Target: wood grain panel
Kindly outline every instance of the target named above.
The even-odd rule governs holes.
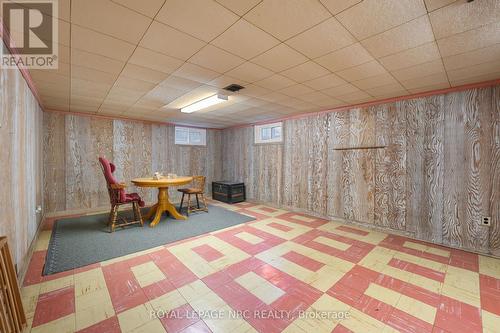
[[[113,122],[110,120],[97,120],[92,118],[67,115],[65,132],[66,144],[66,210],[99,207],[106,205],[109,201],[106,184],[99,165],[98,157],[103,156],[113,161]]]
[[[152,169],[151,150],[152,146],[151,125],[139,122],[134,122],[119,120],[114,120],[113,129],[113,161],[116,166],[115,176],[118,180],[129,182],[131,179],[139,177],[148,177],[152,175]],[[131,185],[129,191],[139,193],[144,200],[150,202],[154,199],[154,194],[151,189],[139,188]]]
[[[343,205],[343,217],[346,219],[359,221],[367,223],[373,223],[374,219],[374,178],[375,160],[373,151],[369,150],[342,151],[342,183]]]
[[[480,224],[481,217],[489,211],[490,180],[491,106],[491,89],[479,89],[466,91],[462,93],[453,93],[445,96],[445,145],[444,210],[443,240],[446,244],[483,251],[487,249],[488,229]]]
[[[490,183],[492,187],[489,202],[490,200],[490,211],[492,220],[492,224],[490,228],[489,241],[489,249],[492,254],[496,256],[500,256],[500,86],[492,88],[492,107],[491,111],[492,117],[491,121],[492,125],[491,155],[490,158]]]
[[[283,184],[284,192],[282,197],[284,205],[288,207],[306,208],[308,203],[308,174],[309,163],[308,159],[309,155],[308,151],[309,147],[309,137],[306,119],[295,119],[284,122],[284,146],[283,169],[284,167]]]
[[[342,181],[343,159],[343,151],[333,149],[333,147],[341,146],[347,143],[346,136],[347,131],[345,130],[348,126],[349,112],[335,112],[330,114],[330,128],[328,140],[328,149],[327,192],[327,214],[331,216],[344,218],[344,206]]]
[[[371,150],[375,155],[375,164],[374,223],[381,226],[390,227],[391,229],[404,230],[405,226],[406,200],[406,109],[400,107],[400,103],[392,103],[370,108],[370,111],[375,114],[376,120],[376,146],[385,146],[385,148]]]
[[[44,156],[43,160],[44,168],[44,208],[45,212],[64,211],[66,208],[65,183],[66,179],[65,152],[65,115],[54,113],[43,113],[44,129]]]
[[[36,100],[20,72],[12,69],[0,68],[0,142],[2,146],[0,150],[0,180],[2,184],[2,191],[0,191],[0,202],[2,202],[2,219],[0,219],[0,236],[6,235],[11,246],[13,259],[19,273],[25,271],[30,246],[34,238],[42,215],[36,213],[36,206],[43,206],[42,180],[43,176],[42,165],[42,157],[40,148],[44,137],[42,131],[42,112]],[[0,47],[4,46],[0,42]]]
[[[253,154],[255,161],[253,165],[254,169],[254,177],[251,186],[253,188],[254,198],[259,201],[268,202],[278,205],[281,205],[282,185],[282,164],[283,152],[282,145],[278,144],[271,145],[257,145],[253,147]]]
[[[406,229],[415,233],[417,237],[439,243],[442,242],[443,226],[442,227],[443,211],[444,145],[444,95],[405,101],[401,102],[401,108],[406,109],[407,130],[406,193],[407,197],[406,204]]]
[[[366,108],[360,108],[285,121],[282,166],[281,206],[308,211],[318,214],[355,220],[389,230],[397,230],[424,240],[484,252],[500,252],[498,191],[499,164],[498,158],[499,135],[498,130],[499,87],[470,90],[443,95],[426,97]],[[253,127],[223,130],[223,174],[225,178],[238,178],[246,183],[250,199],[265,201],[275,204],[279,195],[270,196],[262,185],[261,173],[267,173],[267,165],[261,161],[267,154],[263,148],[255,148],[250,153],[248,147],[253,143],[249,134]],[[480,216],[490,216],[494,222],[490,229],[479,225]],[[363,146],[366,149],[350,149]],[[369,147],[384,147],[378,150]]]

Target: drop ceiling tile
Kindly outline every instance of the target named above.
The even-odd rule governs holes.
[[[137,12],[138,12],[151,18],[153,18],[160,9],[165,1],[163,0],[143,0],[139,1],[135,0],[112,0],[113,2],[118,3]]]
[[[445,72],[437,72],[439,73],[432,74],[428,76],[420,77],[399,82],[408,90],[431,86],[441,84],[448,84],[448,78]]]
[[[279,43],[279,41],[270,35],[243,19],[241,19],[213,41],[211,43],[223,49],[239,56],[247,60],[256,56],[270,49]]]
[[[142,99],[151,102],[161,103],[162,106],[167,104],[173,101],[179,97],[186,93],[186,91],[167,86],[158,85],[148,93],[144,95]]]
[[[107,84],[113,84],[119,75],[117,74],[108,73],[96,70],[75,65],[71,65],[71,77],[73,78],[86,80],[91,82],[95,82]]]
[[[89,53],[78,49],[73,48],[71,51],[71,60],[72,64],[87,68],[93,69],[114,74],[119,74],[125,66],[125,62],[96,54]]]
[[[244,90],[242,90],[241,94],[252,97],[256,97],[260,98],[265,95],[270,93],[272,91],[271,90],[258,86],[254,84],[249,84],[251,85],[246,86]]]
[[[193,64],[188,63],[184,63],[182,66],[173,73],[176,76],[182,77],[190,80],[199,82],[206,83],[214,79],[220,75],[219,73],[210,70]]]
[[[375,100],[376,99],[363,91],[357,91],[359,92],[355,92],[341,96],[337,97],[341,100],[348,103],[363,103]]]
[[[342,49],[338,50],[316,59],[316,62],[330,70],[330,71],[335,72],[371,61],[374,58],[358,43],[352,45]]]
[[[112,37],[108,36],[74,25],[73,25],[71,30],[72,40],[72,48],[74,48],[101,55],[122,61],[127,61],[134,50],[135,45],[120,40]]]
[[[71,95],[75,95],[91,97],[96,97],[102,99],[104,99],[108,92],[111,88],[113,84],[96,83],[85,80],[73,78],[71,81]]]
[[[295,82],[281,75],[277,74],[259,81],[255,82],[255,85],[272,90],[272,91],[279,90],[292,85],[296,83]]]
[[[169,77],[160,83],[160,85],[176,89],[184,92],[192,90],[202,85],[202,83],[184,78],[173,75],[170,75]]]
[[[311,58],[316,58],[331,52],[350,45],[356,42],[352,35],[333,17],[286,41],[287,44],[302,53]]]
[[[207,83],[207,84],[218,88],[222,88],[226,87],[231,84],[237,84],[244,87],[250,83],[225,75],[221,75],[213,80]],[[227,92],[230,93],[232,92]]]
[[[106,101],[126,104],[130,106],[136,102],[140,98],[144,95],[144,92],[133,89],[129,89],[121,87],[114,86],[110,91],[107,96],[105,100]]]
[[[433,91],[443,89],[450,88],[450,84],[447,82],[441,82],[443,83],[439,83],[428,86],[426,86],[408,90],[411,94],[415,94],[425,92]]]
[[[341,85],[348,83],[347,82],[339,77],[335,74],[332,73],[309,81],[304,82],[304,84],[316,90],[321,90]]]
[[[273,72],[261,66],[254,64],[250,62],[246,62],[241,65],[237,67],[226,73],[228,75],[251,83],[265,78],[273,75]]]
[[[447,71],[450,83],[454,86],[456,86],[458,82],[462,84],[466,84],[463,82],[479,82],[476,78],[480,77],[482,81],[492,80],[500,77],[500,60],[495,60],[495,61],[483,63],[459,69]]]
[[[416,65],[434,60],[440,58],[440,54],[436,42],[432,42],[428,43],[391,55],[378,59],[379,61],[387,70],[392,71]]]
[[[137,79],[128,77],[121,75],[116,81],[113,88],[118,88],[132,90],[139,92],[142,92],[141,95],[145,92],[150,90],[154,88],[157,84]]]
[[[190,58],[188,62],[193,63],[220,73],[224,73],[242,64],[245,60],[239,57],[229,53],[223,50],[212,45],[208,44],[197,53]]]
[[[490,24],[482,27],[458,34],[442,39],[438,40],[439,48],[442,56],[445,57],[462,53],[485,47],[495,44],[500,43],[500,22]]]
[[[443,64],[441,59],[437,59],[430,62],[402,69],[392,72],[392,74],[397,80],[401,81],[405,81],[416,78],[428,76],[432,74],[440,73],[445,71]]]
[[[314,90],[302,84],[296,84],[291,86],[290,86],[280,90],[279,92],[292,97],[307,94],[313,92]]]
[[[424,3],[420,0],[365,0],[335,16],[359,41],[385,31],[423,15],[427,13]]]
[[[273,103],[277,103],[284,100],[289,99],[289,96],[284,94],[280,92],[272,92],[269,94],[267,94],[261,97],[261,99]],[[263,108],[267,109],[272,105],[268,104]]]
[[[252,59],[252,62],[274,71],[279,72],[307,61],[306,57],[294,50],[285,44],[282,43],[275,47],[256,57]]]
[[[135,65],[141,66],[165,73],[170,73],[174,71],[180,67],[184,63],[183,61],[160,53],[147,49],[138,46],[133,54],[130,58],[129,63]]]
[[[262,2],[245,15],[245,19],[283,41],[301,32],[306,30],[326,19],[330,17],[330,13],[317,1],[313,0],[289,0],[285,1],[277,0],[267,0]]]
[[[423,16],[382,33],[369,38],[361,42],[364,47],[375,57],[378,58],[403,51],[409,49],[434,41],[434,35],[427,15]]]
[[[323,111],[336,108],[345,105],[345,101],[344,103],[343,101],[330,97],[327,98],[322,100],[318,100],[314,102],[314,104],[320,107]],[[317,109],[310,109],[309,112],[313,112],[318,110]]]
[[[476,65],[487,62],[491,62],[500,59],[500,44],[496,44],[488,47],[471,51],[457,55],[452,56],[443,58],[444,65],[448,71]]]
[[[51,73],[59,76],[69,77],[70,75],[70,65],[67,63],[59,62],[58,67],[57,69],[50,69],[50,70]],[[39,69],[41,70],[32,70],[29,72],[33,73],[40,72],[45,72],[49,71],[49,70],[43,69]]]
[[[327,8],[333,15],[335,15],[357,4],[361,2],[363,0],[320,0]]]
[[[159,22],[154,21],[139,44],[146,48],[183,60],[187,59],[200,50],[206,43],[189,35],[182,32],[178,31]]]
[[[457,1],[458,0],[425,0],[425,2],[428,12],[431,12],[435,10],[450,4]]]
[[[408,92],[401,84],[397,83],[391,83],[391,84],[380,86],[366,90],[366,93],[377,98],[388,98],[406,95],[408,94]]]
[[[212,0],[167,0],[155,19],[159,21],[207,42],[210,41],[222,33],[240,18],[239,17],[218,3]]]
[[[233,12],[240,16],[242,16],[246,13],[261,1],[262,0],[216,0],[217,2]]]
[[[342,96],[347,94],[359,91],[360,89],[349,83],[345,84],[329,88],[320,91],[324,94],[334,97]]]
[[[436,38],[439,39],[483,26],[487,24],[498,22],[500,15],[500,5],[498,4],[498,0],[483,0],[470,2],[458,1],[448,6],[439,9],[429,14],[432,25]]]
[[[161,82],[167,78],[169,74],[141,66],[130,63],[128,63],[125,67],[121,73],[121,76],[144,81],[151,83],[157,84]]]
[[[131,43],[137,44],[148,27],[151,22],[151,19],[127,8],[109,1],[95,0],[72,0],[71,5],[72,14],[71,17],[72,22],[81,26],[86,27]]]
[[[331,97],[321,92],[315,91],[313,92],[299,96],[296,97],[299,99],[307,102],[314,103],[315,101],[324,100],[329,98]]]
[[[58,55],[59,62],[70,63],[71,60],[70,55],[71,51],[69,47],[61,44],[59,44],[58,47],[58,52],[57,57]]]
[[[337,72],[336,74],[341,77],[345,80],[350,82],[367,78],[373,76],[381,74],[386,73],[385,68],[380,65],[376,60],[375,60],[348,69]]]
[[[285,76],[297,82],[309,81],[316,78],[324,76],[330,73],[328,70],[312,61],[308,61],[295,67],[293,67],[280,73],[280,74]]]
[[[383,73],[383,74],[378,75],[368,78],[352,82],[352,84],[361,89],[364,90],[390,84],[396,84],[397,82],[391,74],[387,73]]]

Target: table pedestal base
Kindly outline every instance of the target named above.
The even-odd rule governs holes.
[[[154,214],[154,218],[149,227],[155,227],[159,222],[162,214],[166,211],[170,213],[173,218],[180,220],[186,220],[187,218],[179,213],[176,209],[174,205],[170,203],[168,193],[168,188],[159,188],[158,199],[158,203],[151,207],[150,211],[144,216],[144,220],[149,220]]]

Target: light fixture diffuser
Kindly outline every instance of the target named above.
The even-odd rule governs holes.
[[[185,107],[181,108],[181,112],[186,113],[190,113],[195,112],[200,110],[220,103],[228,100],[228,96],[217,94],[212,96],[211,96],[196,102]]]

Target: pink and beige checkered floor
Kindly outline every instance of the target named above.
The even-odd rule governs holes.
[[[41,276],[52,223],[46,220],[22,288],[22,294],[32,333],[97,332],[101,333],[114,332],[300,332],[496,332],[500,332],[500,260],[421,242],[398,236],[371,231],[256,204],[244,203],[231,206],[219,205],[257,217],[256,221],[78,269],[45,277]]]

